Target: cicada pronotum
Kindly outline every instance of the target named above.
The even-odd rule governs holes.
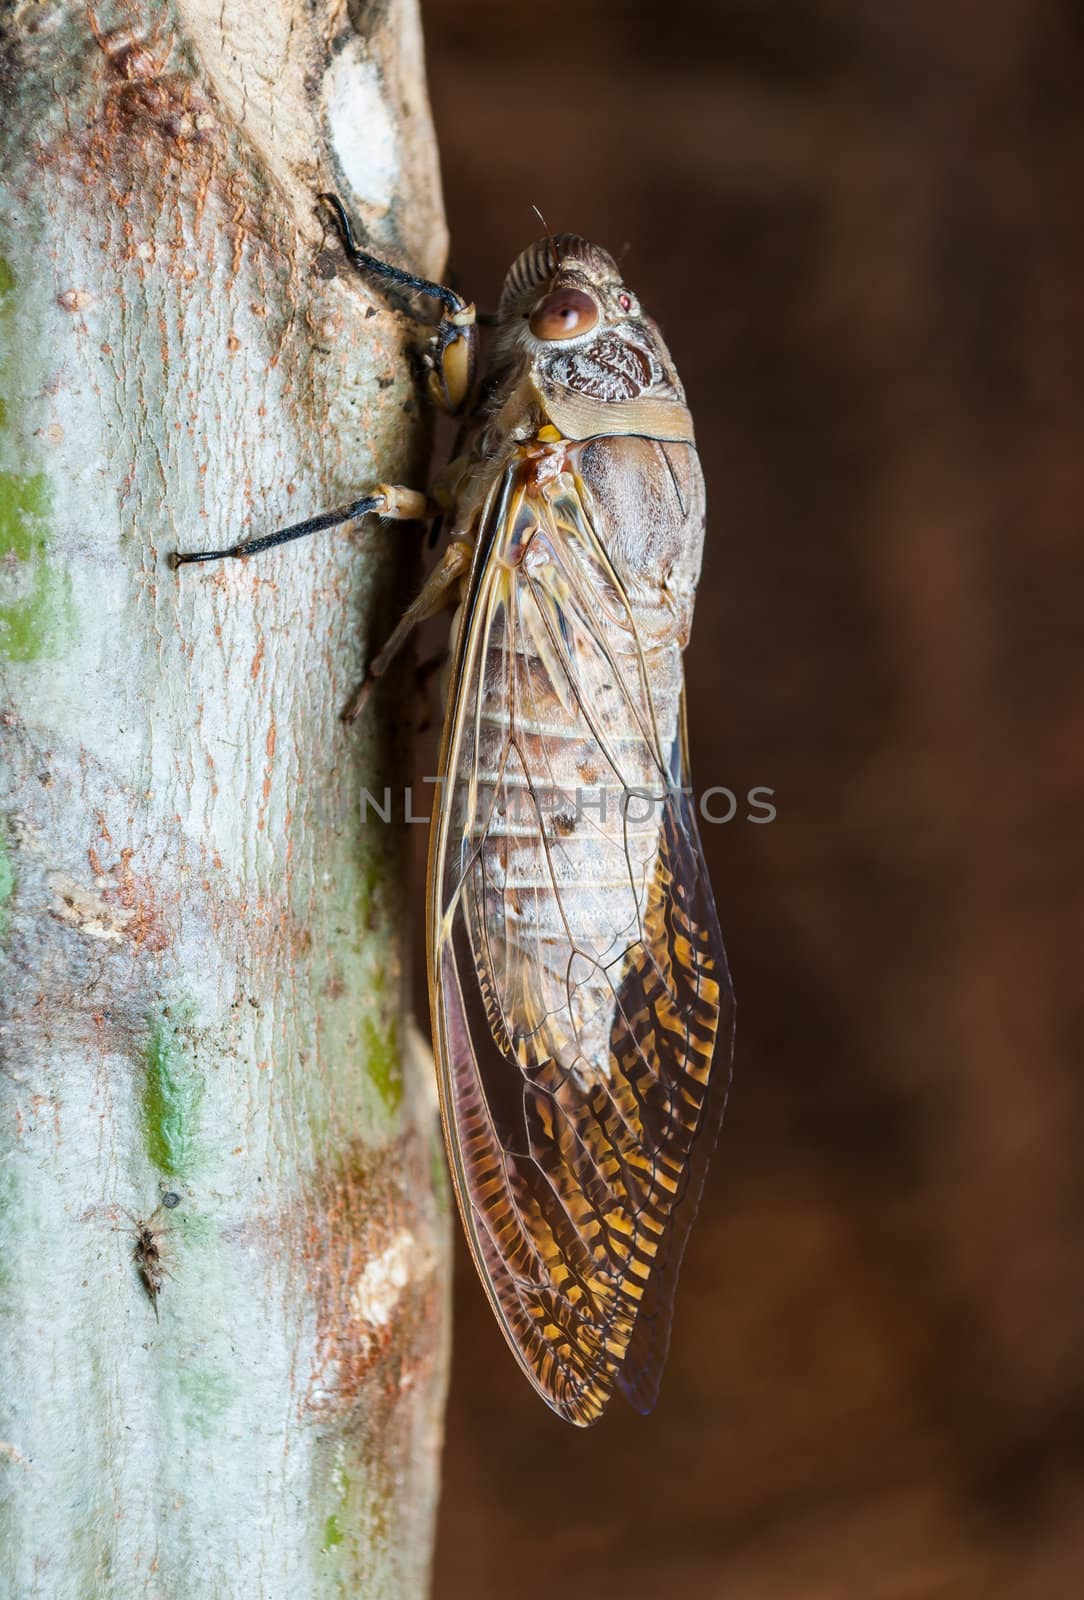
[[[539,240],[515,261],[503,286],[485,379],[476,387],[476,309],[452,292],[359,251],[341,202],[324,195],[354,266],[443,306],[427,358],[432,399],[466,418],[455,459],[428,494],[383,484],[349,506],[230,549],[176,556],[175,563],[249,554],[361,516],[439,517],[450,538],[441,561],[369,670],[350,717],[418,620],[458,606],[429,860],[427,927],[429,991],[444,1129],[453,1183],[470,1250],[503,1333],[529,1379],[554,1411],[579,1426],[596,1421],[616,1388],[640,1411],[653,1406],[667,1349],[675,1280],[725,1103],[733,1038],[729,975],[691,798],[681,655],[688,640],[704,535],[704,489],[690,415],[668,350],[607,252],[572,234]]]

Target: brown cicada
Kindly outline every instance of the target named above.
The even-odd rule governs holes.
[[[572,234],[540,240],[517,259],[504,282],[485,380],[475,387],[476,310],[448,288],[419,279],[359,251],[340,201],[326,195],[350,261],[363,272],[442,303],[428,356],[430,393],[448,411],[467,414],[456,459],[427,494],[383,484],[349,506],[223,551],[178,556],[176,562],[246,555],[370,513],[388,517],[439,516],[450,536],[443,558],[366,675],[377,678],[417,622],[443,608],[459,607],[429,854],[427,945],[432,1025],[448,1159],[469,1247],[501,1329],[527,1376],[554,1411],[579,1426],[596,1421],[616,1388],[640,1411],[653,1406],[667,1349],[675,1281],[725,1103],[732,1043],[732,993],[692,800],[685,730],[682,652],[688,640],[704,537],[704,487],[690,417],[669,352],[607,252]]]

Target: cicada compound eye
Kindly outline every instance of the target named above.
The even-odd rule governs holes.
[[[529,326],[532,333],[538,339],[549,341],[565,340],[590,331],[598,323],[599,312],[597,304],[587,293],[570,287],[552,291],[539,301],[530,315]]]

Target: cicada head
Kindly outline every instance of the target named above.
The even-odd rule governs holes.
[[[500,299],[494,365],[500,368],[529,366],[544,384],[558,384],[599,401],[628,401],[646,394],[683,399],[669,353],[655,324],[643,314],[636,296],[626,284],[611,254],[578,235],[562,234],[537,240],[517,258],[507,275]]]

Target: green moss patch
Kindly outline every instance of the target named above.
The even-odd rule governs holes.
[[[185,1031],[190,1026],[192,1010],[191,1006],[175,1006],[154,1020],[145,1055],[146,1072],[141,1109],[145,1144],[149,1160],[166,1176],[181,1178],[189,1172],[196,1155],[200,1106],[204,1087],[201,1076],[189,1058],[190,1047]]]
[[[233,1403],[236,1391],[230,1379],[222,1370],[205,1366],[184,1365],[177,1369],[178,1382],[184,1405],[186,1426],[206,1438],[214,1436],[223,1415]]]
[[[71,613],[70,583],[66,574],[48,558],[48,535],[51,530],[51,505],[48,481],[44,474],[24,475],[0,471],[0,652],[11,661],[33,660],[47,651],[55,652],[68,632]]]
[[[333,1513],[327,1517],[325,1522],[322,1549],[326,1551],[343,1543],[345,1537],[340,1524],[338,1516]]]
[[[401,1103],[403,1090],[402,1070],[397,1023],[394,1019],[382,1026],[368,1018],[362,1022],[361,1036],[366,1070],[389,1111],[397,1111]]]

